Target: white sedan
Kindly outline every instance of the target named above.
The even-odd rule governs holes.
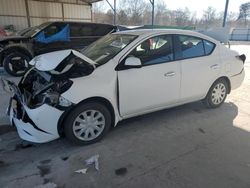
[[[42,143],[56,139],[63,135],[73,143],[82,144],[89,144],[98,141],[107,133],[111,126],[115,126],[120,121],[124,119],[195,101],[202,100],[207,107],[212,108],[219,107],[225,100],[230,91],[240,86],[244,78],[244,62],[246,57],[228,49],[217,41],[207,36],[192,31],[176,30],[140,30],[120,32],[107,35],[80,52],[72,50],[66,50],[49,53],[35,57],[30,63],[33,67],[25,75],[17,86],[7,80],[3,80],[5,89],[13,92],[8,110],[11,123],[17,127],[18,134],[22,139],[33,142]]]

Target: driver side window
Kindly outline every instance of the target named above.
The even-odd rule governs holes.
[[[52,25],[48,27],[44,30],[45,37],[49,37],[59,32],[59,30],[58,26],[54,25]]]
[[[52,25],[44,29],[44,34],[46,38],[49,37],[50,37],[60,32],[66,25],[64,24],[62,25]]]
[[[129,56],[133,56],[139,58],[141,61],[143,66],[157,64],[169,62],[174,60],[173,48],[172,37],[171,35],[161,35],[159,36],[153,37],[144,41],[140,44],[131,52],[130,52]]]

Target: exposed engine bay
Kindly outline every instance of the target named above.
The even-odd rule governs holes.
[[[10,90],[21,100],[31,109],[41,106],[43,104],[47,104],[56,108],[61,109],[71,106],[72,104],[71,102],[61,96],[61,94],[67,91],[71,87],[73,83],[72,79],[89,75],[94,71],[95,67],[91,64],[87,63],[87,62],[71,53],[71,54],[64,59],[55,69],[48,71],[42,71],[35,68],[35,66],[28,71],[21,80],[16,88],[14,89],[13,88],[14,83],[9,81],[5,81],[5,85],[12,85]],[[14,91],[12,90],[18,90],[18,92]]]
[[[71,79],[88,75],[92,73],[94,69],[94,67],[80,58],[73,55],[70,55],[59,65],[54,70],[45,72],[44,71],[40,71],[34,68],[28,71],[19,84],[20,90],[26,100],[25,102],[28,107],[33,108],[41,105],[45,103],[58,108],[66,107],[71,105],[71,102],[65,99],[60,95],[69,89],[72,86],[73,82]]]
[[[22,94],[24,101],[29,108],[34,108],[40,106],[45,103],[55,107],[59,105],[63,105],[63,104],[59,102],[60,94],[61,94],[69,89],[73,83],[71,80],[67,79],[57,80],[47,73],[43,72],[42,74],[39,70],[31,69],[21,81],[19,84],[19,89]],[[67,106],[71,104],[65,104]]]

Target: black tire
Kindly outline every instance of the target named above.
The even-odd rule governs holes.
[[[105,105],[95,102],[91,102],[87,103],[84,103],[80,104],[73,109],[67,116],[64,122],[63,121],[64,132],[66,137],[71,143],[79,145],[86,145],[94,143],[100,141],[109,130],[111,126],[111,116],[110,112]],[[100,134],[95,138],[91,140],[82,140],[78,138],[75,134],[73,129],[74,123],[77,117],[82,113],[90,111],[91,110],[92,110],[100,112],[103,116],[105,120],[105,123],[104,128]],[[85,131],[84,134],[85,136]]]
[[[21,76],[23,76],[28,69],[30,68],[29,63],[29,62],[31,59],[31,57],[27,55],[23,54],[19,52],[12,52],[4,56],[3,62],[3,66],[6,72],[11,75],[16,77]],[[13,58],[20,58],[20,60],[13,61]]]
[[[223,79],[219,79],[214,82],[209,91],[205,99],[202,101],[206,107],[211,108],[216,108],[222,105],[224,102],[226,98],[228,93],[229,93],[229,88],[228,84],[226,80],[222,78]],[[221,97],[221,99],[216,101],[216,100],[213,95],[214,94],[215,94],[216,87],[218,88],[219,86],[223,87],[224,85],[225,91],[225,95],[221,94],[221,95],[219,94]],[[223,95],[223,98],[222,96]]]

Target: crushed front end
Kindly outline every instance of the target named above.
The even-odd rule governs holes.
[[[39,70],[39,67],[34,66],[23,76],[18,85],[8,80],[2,78],[4,90],[12,93],[12,94],[7,111],[12,125],[16,126],[19,136],[24,140],[25,140],[37,143],[42,143],[51,141],[60,137],[58,129],[59,121],[64,112],[75,106],[72,102],[62,96],[63,93],[70,89],[73,83],[73,78],[85,76],[92,73],[94,69],[94,67],[72,53],[69,53],[57,66],[50,70]],[[46,64],[44,65],[40,60],[39,65],[47,68]],[[54,54],[47,54],[48,58]]]
[[[16,126],[19,135],[22,139],[33,142],[40,143],[47,142],[55,139],[59,137],[58,128],[58,122],[61,116],[66,109],[71,107],[73,104],[66,99],[62,98],[61,94],[68,89],[72,84],[72,80],[52,80],[52,77],[48,74],[44,72],[41,72],[35,69],[32,69],[22,78],[17,87],[13,82],[3,79],[4,89],[13,93],[13,95],[10,100],[9,106],[7,110],[7,114],[9,115],[12,125]]]

